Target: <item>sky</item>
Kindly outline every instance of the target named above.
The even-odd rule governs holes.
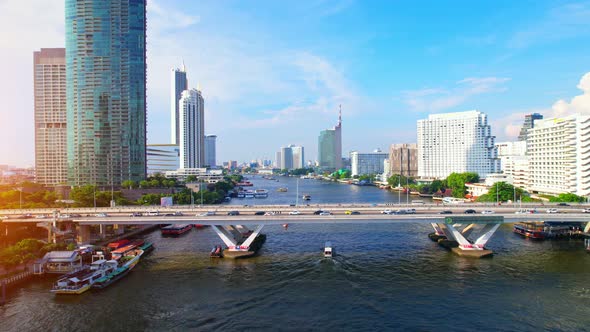
[[[200,88],[205,99],[206,134],[217,134],[217,163],[230,160],[274,159],[275,151],[289,144],[304,145],[307,160],[317,159],[317,140],[320,131],[337,124],[339,104],[342,108],[343,152],[386,150],[390,144],[416,142],[416,121],[434,113],[453,112],[477,109],[487,114],[497,141],[515,140],[526,113],[539,112],[548,117],[590,112],[590,1],[366,1],[354,0],[266,1],[206,1],[148,0],[147,57],[148,143],[168,143],[170,139],[170,70],[185,63],[191,88]],[[21,166],[34,165],[33,82],[33,52],[41,48],[64,47],[64,0],[0,0],[0,101],[0,163]]]

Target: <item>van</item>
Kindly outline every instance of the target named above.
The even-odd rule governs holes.
[[[158,216],[160,215],[159,211],[150,211],[146,214],[149,216]]]

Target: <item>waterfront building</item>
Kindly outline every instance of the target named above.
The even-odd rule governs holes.
[[[519,141],[526,141],[527,139],[528,134],[528,130],[535,127],[535,121],[538,120],[542,120],[544,116],[538,113],[533,113],[531,114],[525,115],[525,119],[519,135],[518,138]]]
[[[103,186],[118,184],[125,180],[141,181],[146,176],[146,0],[113,0],[109,1],[95,0],[65,0],[66,64],[66,87],[68,182],[76,186],[88,184]]]
[[[293,169],[298,169],[303,168],[305,167],[304,152],[304,147],[300,146],[291,146],[293,166],[292,164]]]
[[[33,70],[34,76],[34,110],[35,132],[35,158],[36,182],[45,185],[67,184],[67,147],[66,102],[66,71],[65,48],[43,48],[39,51],[34,52]]]
[[[355,151],[350,152],[351,168],[351,175],[354,176],[360,175],[381,174],[383,173],[384,161],[389,158],[389,154],[381,152],[382,151],[378,149],[373,152],[367,153],[362,153]]]
[[[529,190],[535,193],[556,195],[562,193],[573,193],[583,196],[590,195],[590,167],[586,167],[590,162],[590,149],[588,145],[590,138],[590,116],[578,114],[565,117],[537,120],[534,127],[528,130],[527,140],[530,169],[530,177]]]
[[[182,69],[175,68],[171,70],[171,100],[170,98],[171,106],[170,110],[171,114],[171,144],[180,144],[180,125],[179,104],[181,96],[183,91],[188,90],[188,83],[186,69],[183,60]]]
[[[339,119],[337,125],[332,129],[328,129],[321,131],[318,140],[318,152],[319,166],[322,171],[332,172],[342,168],[342,153],[341,114],[341,110],[339,113]]]
[[[497,150],[494,143],[495,137],[491,133],[491,128],[485,113],[474,110],[472,111],[429,115],[428,119],[418,120],[417,127],[418,145],[418,176],[428,178],[446,178],[450,173],[474,172],[484,179],[488,174],[500,172],[500,161],[497,157]]]
[[[292,145],[289,145],[289,146],[281,148],[281,169],[285,169],[289,170],[293,169],[293,153],[292,148],[291,150]]]
[[[391,144],[389,151],[389,165],[390,169],[388,170],[391,175],[395,174],[412,177],[416,177],[418,175],[418,171],[417,144],[413,143],[411,144]]]
[[[217,136],[215,135],[208,135],[206,136],[205,137],[205,165],[210,167],[212,168],[216,167],[216,140]]]
[[[180,98],[179,103],[180,153],[180,168],[199,168],[204,166],[205,156],[204,115],[204,100],[200,91],[196,89],[192,89],[183,91]]]
[[[277,151],[275,155],[275,167],[279,169],[282,169],[282,165],[281,162],[282,158],[282,154],[281,151]]]
[[[195,176],[197,180],[196,182],[212,183],[216,183],[223,180],[224,176],[223,174],[223,170],[219,169],[195,168],[180,168],[173,171],[166,171],[163,175],[167,178],[174,178],[184,182],[190,176]]]
[[[178,145],[174,144],[147,144],[147,172],[149,176],[156,173],[164,174],[168,171],[173,171],[180,168],[180,149]]]

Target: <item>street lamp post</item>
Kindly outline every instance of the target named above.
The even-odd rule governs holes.
[[[23,188],[22,187],[18,187],[17,190],[19,190],[19,209],[22,209],[22,192]]]

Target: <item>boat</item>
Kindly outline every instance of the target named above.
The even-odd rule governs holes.
[[[117,261],[113,260],[106,261],[108,260],[101,259],[94,262],[82,270],[65,275],[59,279],[57,281],[51,290],[51,292],[57,295],[66,295],[81,294],[88,290],[96,281],[113,272],[118,266]]]
[[[122,247],[130,243],[131,242],[127,239],[123,239],[121,240],[115,241],[108,244],[107,247],[112,250],[113,249],[117,249]]]
[[[239,191],[237,194],[237,198],[245,198],[245,191]]]
[[[254,186],[252,185],[254,184],[249,181],[242,181],[244,182],[240,182],[235,185],[237,186],[242,186],[240,187],[250,186]]]
[[[144,255],[149,253],[150,252],[154,250],[154,248],[153,243],[149,242],[146,242],[138,248],[144,251]]]
[[[257,198],[264,198],[268,197],[268,190],[264,189],[258,189],[254,190],[254,197]]]
[[[161,234],[164,235],[180,235],[185,233],[191,230],[193,226],[192,224],[176,224],[168,226],[167,226],[161,229]]]
[[[330,243],[329,241],[325,243],[324,252],[324,257],[329,258],[333,257],[333,251],[331,241]]]
[[[289,189],[285,187],[281,187],[276,190],[279,192],[287,192],[288,190]]]
[[[138,248],[134,248],[124,253],[124,255],[115,260],[118,265],[116,269],[110,273],[96,280],[95,284],[92,284],[92,288],[102,289],[108,286],[118,280],[122,278],[126,275],[136,266],[139,261],[140,257],[144,254],[144,251]]]
[[[286,223],[282,225],[285,229],[287,229],[289,225],[289,224]]]
[[[528,237],[534,239],[545,239],[546,237],[545,228],[543,223],[533,222],[522,222],[514,224],[513,228],[513,232],[523,236]]]
[[[111,258],[115,260],[119,259],[127,253],[138,247],[142,246],[145,242],[142,240],[135,240],[127,245],[111,252]]]
[[[220,245],[216,245],[218,246],[213,247],[211,251],[210,256],[212,258],[219,258],[223,257],[223,250],[221,246]]]
[[[310,200],[311,200],[311,195],[306,194],[302,196],[302,199],[307,201]]]

